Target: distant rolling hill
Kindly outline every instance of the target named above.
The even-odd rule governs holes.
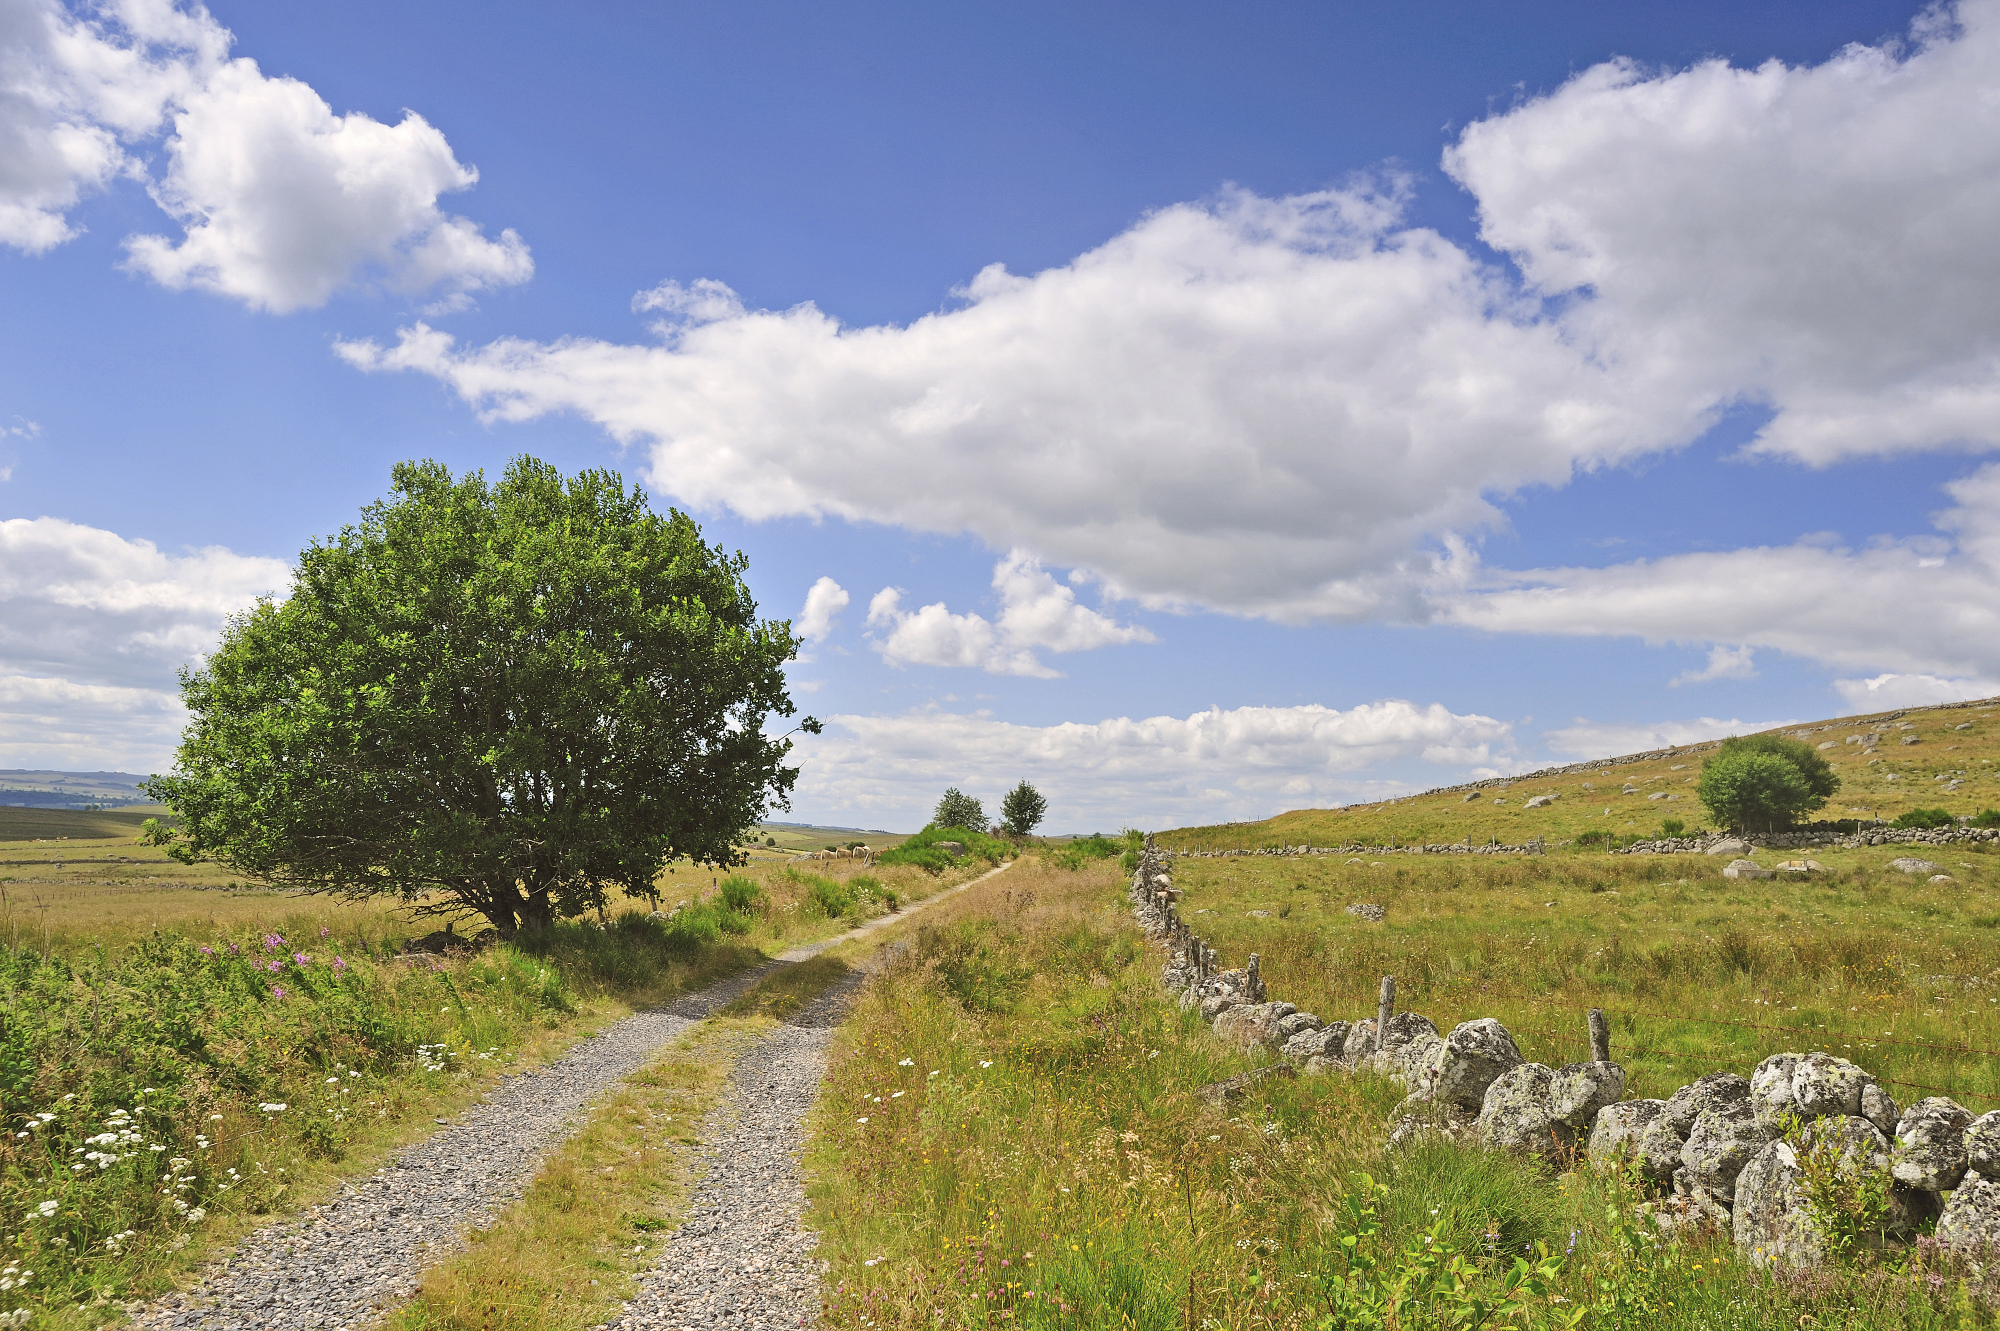
[[[1540,837],[1553,844],[1595,830],[1622,836],[1657,833],[1666,819],[1682,820],[1691,831],[1713,822],[1694,795],[1701,764],[1718,746],[1710,742],[1546,768],[1539,771],[1442,788],[1372,804],[1291,811],[1260,821],[1182,828],[1159,834],[1162,844],[1174,848],[1251,849],[1279,845],[1410,844],[1499,841],[1519,845]],[[1915,708],[1794,725],[1770,732],[1801,740],[1822,751],[1842,781],[1842,788],[1814,818],[1892,818],[1912,808],[1943,808],[1957,816],[2000,807],[2000,697],[1977,702]],[[1529,799],[1554,797],[1530,810]]]
[[[122,772],[70,772],[28,769],[0,769],[0,806],[58,809],[98,809],[145,803],[147,798],[138,786],[146,777]]]

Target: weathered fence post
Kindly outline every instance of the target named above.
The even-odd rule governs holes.
[[[1376,1038],[1376,1053],[1381,1053],[1385,1046],[1386,1030],[1394,1011],[1395,982],[1393,976],[1383,976],[1379,993]]]
[[[1607,1063],[1611,1061],[1610,1046],[1610,1027],[1605,1014],[1601,1008],[1591,1008],[1588,1012],[1588,1023],[1592,1062]]]

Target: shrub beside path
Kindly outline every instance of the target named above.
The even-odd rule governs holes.
[[[127,1307],[134,1325],[152,1331],[186,1328],[222,1331],[362,1331],[415,1291],[421,1273],[504,1206],[520,1198],[546,1154],[578,1127],[589,1101],[644,1065],[673,1039],[784,967],[880,929],[1004,870],[1007,865],[835,938],[801,947],[661,1008],[637,1013],[584,1040],[555,1064],[516,1075],[371,1176],[342,1184],[344,1195],[252,1234],[184,1291]],[[828,1033],[852,984],[825,994],[744,1057],[732,1082],[732,1094],[700,1135],[712,1169],[695,1194],[687,1222],[663,1248],[663,1266],[696,1253],[717,1198],[737,1196],[744,1187],[773,1187],[757,1218],[796,1232],[803,1199],[795,1165],[803,1118],[823,1072]],[[631,1319],[654,1289],[657,1269],[624,1324],[637,1329],[691,1323]],[[803,1258],[810,1278],[797,1288],[804,1307],[817,1311],[816,1268]],[[797,1233],[785,1250],[809,1251],[811,1236]],[[775,1295],[778,1284],[758,1278]]]

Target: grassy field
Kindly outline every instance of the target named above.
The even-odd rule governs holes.
[[[1653,1243],[1633,1184],[1584,1172],[1554,1176],[1519,1158],[1441,1143],[1386,1154],[1382,1121],[1402,1090],[1367,1076],[1278,1079],[1219,1111],[1192,1092],[1251,1065],[1159,992],[1158,962],[1129,924],[1122,872],[1102,863],[1071,872],[1033,860],[936,908],[897,967],[867,987],[842,1032],[814,1123],[812,1213],[827,1261],[827,1325],[860,1328],[1018,1324],[1046,1327],[1377,1327],[1874,1328],[1990,1325],[2000,1294],[1988,1277],[1924,1256],[1791,1280],[1761,1276],[1738,1262],[1726,1237]],[[1850,865],[1839,882],[1785,883],[1756,898],[1702,871],[1648,878],[1649,864],[1548,860],[1481,864],[1457,882],[1368,866],[1327,866],[1328,884],[1300,886],[1287,862],[1233,862],[1234,882],[1183,880],[1199,928],[1212,928],[1232,963],[1253,940],[1272,959],[1271,991],[1338,1017],[1384,968],[1411,977],[1418,1006],[1441,1023],[1483,1013],[1580,1029],[1588,1001],[1635,994],[1667,1013],[1718,1009],[1777,1025],[1964,1035],[1990,1045],[1998,1019],[1975,989],[1940,1007],[1920,973],[1991,968],[1993,933],[1966,920],[1924,914],[1952,906],[1941,894]],[[1753,1050],[1723,1028],[1689,1027],[1677,1035],[1697,1062],[1747,1069]],[[1385,927],[1344,923],[1345,873],[1391,910]],[[1639,1093],[1664,1091],[1676,1074],[1641,1061]],[[1838,1041],[1760,1035],[1753,1052]],[[1867,993],[1877,1005],[1861,1015],[1835,1003]],[[1880,946],[1888,921],[1918,925]],[[1855,1057],[1873,1068],[1883,1060],[1855,1039]]]
[[[1238,849],[1296,845],[1320,846],[1449,843],[1466,841],[1525,844],[1538,836],[1555,843],[1592,831],[1617,835],[1654,834],[1669,817],[1696,829],[1710,822],[1694,794],[1701,763],[1714,749],[1712,742],[1649,755],[1607,759],[1543,775],[1496,779],[1444,792],[1329,810],[1297,810],[1260,821],[1178,829],[1160,834],[1160,843],[1171,848]],[[1960,816],[2000,805],[2000,703],[1979,706],[1924,709],[1802,724],[1774,732],[1821,747],[1843,786],[1817,818],[1892,818],[1912,808],[1942,808]],[[1530,797],[1555,795],[1554,803],[1532,810],[1523,807]],[[1879,734],[1877,745],[1849,741]]]
[[[117,1315],[117,1301],[163,1288],[260,1218],[308,1204],[425,1130],[431,1118],[476,1098],[500,1070],[543,1062],[607,1021],[703,985],[787,947],[831,936],[978,874],[983,864],[939,874],[837,861],[815,870],[767,860],[737,871],[755,887],[724,906],[718,872],[675,866],[655,883],[663,912],[688,903],[702,928],[645,918],[649,902],[615,901],[603,920],[582,920],[472,956],[402,955],[403,942],[441,926],[390,902],[295,896],[236,881],[217,865],[183,866],[136,841],[144,810],[94,814],[7,809],[0,830],[27,834],[0,844],[0,1147],[0,1206],[30,1219],[11,1241],[36,1278],[17,1306],[36,1308],[36,1326],[93,1326]],[[125,1132],[174,1165],[170,1196],[161,1192],[152,1155],[119,1145],[99,1171],[73,1175],[69,1164],[93,1139]],[[461,935],[484,922],[459,915]]]

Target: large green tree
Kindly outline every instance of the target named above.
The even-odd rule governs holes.
[[[947,789],[934,811],[932,822],[936,827],[955,828],[983,833],[987,831],[987,822],[982,803],[976,798],[965,794],[955,787]]]
[[[1725,738],[1715,755],[1703,764],[1697,795],[1720,825],[1749,830],[1769,830],[1790,826],[1804,813],[1821,808],[1841,785],[1830,764],[1807,744],[1773,735]]]
[[[477,471],[457,478],[432,461],[396,466],[391,496],[364,509],[360,522],[303,551],[290,593],[231,620],[215,653],[180,680],[190,718],[173,771],[147,787],[182,820],[172,851],[184,859],[211,858],[281,887],[357,897],[392,894],[433,914],[470,907],[507,935],[603,906],[611,887],[642,895],[668,860],[734,863],[737,843],[770,808],[786,808],[797,770],[785,765],[790,741],[765,735],[766,718],[793,714],[782,669],[798,648],[787,622],[760,621],[743,579],[747,560],[707,545],[689,517],[651,512],[644,493],[606,470],[571,477],[523,456],[490,488]]]
[[[1015,837],[1028,836],[1046,815],[1047,801],[1027,780],[1023,780],[1003,798],[1000,806],[1005,829]]]

